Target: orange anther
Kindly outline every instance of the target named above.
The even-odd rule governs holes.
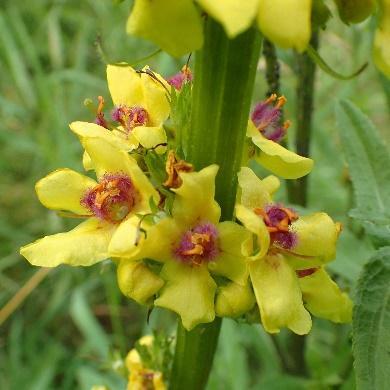
[[[286,120],[283,124],[283,128],[287,130],[291,125],[291,121],[290,120]]]
[[[277,102],[275,107],[277,108],[281,108],[287,101],[287,99],[283,95],[279,97],[278,96]]]
[[[272,94],[266,99],[264,103],[267,104],[273,103],[276,99],[277,101],[277,94],[274,93]]]

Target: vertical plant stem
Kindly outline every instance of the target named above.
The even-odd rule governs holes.
[[[296,100],[297,104],[296,119],[297,132],[296,133],[296,152],[300,155],[307,157],[310,155],[310,143],[312,127],[312,117],[314,97],[314,86],[316,65],[306,53],[297,54],[297,79]],[[307,197],[308,175],[302,178],[288,182],[288,196],[290,202],[298,205],[307,206]],[[314,32],[310,42],[313,48],[318,49],[319,37],[318,32]]]
[[[256,29],[251,29],[232,40],[228,38],[220,25],[208,18],[205,28],[205,41],[202,50],[196,53],[191,122],[190,132],[183,139],[182,147],[186,159],[199,169],[214,163],[220,166],[216,181],[216,198],[222,209],[222,220],[232,220],[236,194],[237,174],[240,166],[257,64],[261,46],[261,37]],[[206,385],[217,345],[221,322],[218,318],[212,323],[200,325],[190,332],[186,331],[179,322],[178,326],[176,348],[170,383],[170,390],[202,390]]]
[[[196,169],[200,169],[208,165],[215,163],[219,165],[219,171],[216,182],[216,198],[222,209],[222,220],[228,220],[232,218],[235,201],[237,181],[236,175],[240,167],[245,136],[258,58],[260,53],[261,39],[257,30],[253,28],[240,35],[233,40],[229,40],[220,25],[209,19],[206,24],[204,48],[196,54],[194,87],[193,92],[193,103],[190,134],[185,141],[187,153],[186,158],[195,165]]]
[[[301,54],[297,54],[297,87],[296,91],[297,109],[296,123],[297,127],[296,140],[296,152],[300,155],[308,157],[310,154],[310,143],[312,131],[312,118],[315,86],[315,77],[316,65],[309,57],[306,53]],[[304,354],[305,350],[306,337],[293,334],[289,337],[287,348],[289,352],[289,371],[294,374],[301,375],[306,375],[307,371]],[[307,190],[308,184],[308,176],[304,177],[287,183],[289,202],[306,207],[308,196]],[[319,41],[319,33],[314,31],[310,43],[314,49],[318,49]]]
[[[280,65],[278,60],[275,46],[271,42],[264,38],[263,45],[263,53],[266,64],[265,75],[268,87],[268,90],[266,94],[268,96],[272,95],[273,93],[280,94]]]

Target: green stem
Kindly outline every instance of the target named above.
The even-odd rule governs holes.
[[[297,75],[298,77],[296,95],[297,104],[296,123],[297,127],[296,140],[296,151],[298,154],[306,157],[310,155],[310,143],[312,128],[312,117],[314,97],[314,86],[316,65],[306,53],[302,54],[297,54]],[[307,206],[307,197],[308,175],[304,177],[288,183],[288,193],[289,201],[295,204]],[[318,49],[319,39],[318,32],[314,32],[311,41],[312,48]]]
[[[219,171],[216,182],[216,198],[222,209],[222,220],[231,220],[235,203],[237,180],[236,174],[240,168],[243,148],[258,59],[260,53],[261,39],[257,30],[251,29],[232,40],[228,39],[221,26],[209,19],[206,24],[204,48],[196,56],[191,125],[191,130],[184,147],[187,152],[186,158],[195,165],[197,170],[213,163],[219,164]]]
[[[310,143],[312,131],[312,119],[314,96],[314,88],[316,65],[306,53],[301,54],[297,54],[297,75],[298,77],[296,95],[297,99],[297,105],[296,122],[297,126],[296,141],[296,152],[300,155],[308,157],[310,154]],[[289,372],[298,375],[307,375],[304,352],[305,352],[306,337],[293,334],[291,334],[287,342],[289,366]],[[289,202],[306,207],[308,196],[307,190],[308,184],[308,176],[292,181],[287,182]],[[310,43],[314,49],[318,49],[319,41],[319,36],[318,32],[314,32]]]
[[[196,53],[190,133],[184,138],[182,147],[186,159],[199,169],[214,163],[220,167],[216,180],[216,198],[222,209],[222,220],[231,220],[233,216],[237,183],[237,173],[240,167],[258,58],[261,46],[261,37],[256,29],[251,29],[230,41],[220,26],[209,17],[205,27],[205,42],[202,50]],[[170,383],[170,390],[202,390],[206,386],[218,340],[221,323],[221,319],[216,319],[213,323],[200,325],[190,332],[186,331],[179,322],[177,334],[176,348]]]
[[[218,339],[222,320],[218,317],[212,324],[203,324],[199,325],[194,329],[188,332],[184,328],[179,319],[177,330],[175,355],[171,375],[170,390],[177,390],[186,389],[200,390],[205,388],[212,365],[215,352],[218,343]]]
[[[264,39],[263,44],[263,53],[266,65],[265,74],[266,79],[268,87],[267,96],[274,94],[280,95],[280,65],[277,56],[276,49],[272,42],[268,41],[269,40]]]

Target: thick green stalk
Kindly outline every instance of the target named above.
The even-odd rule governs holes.
[[[222,220],[228,220],[232,218],[235,201],[237,181],[236,174],[240,168],[243,148],[258,58],[260,53],[261,39],[257,29],[250,29],[233,40],[228,39],[221,26],[209,19],[206,24],[204,48],[196,54],[195,75],[193,94],[193,103],[190,134],[185,141],[186,158],[195,165],[196,170],[214,163],[220,166],[216,184],[216,199],[222,207]]]
[[[260,52],[261,40],[258,30],[250,29],[233,40],[229,40],[220,25],[209,18],[206,22],[205,31],[205,40],[203,49],[196,53],[195,74],[190,132],[183,139],[182,147],[186,160],[194,164],[197,170],[214,163],[220,166],[216,181],[216,199],[222,208],[222,220],[232,220],[237,184],[237,173],[240,167],[258,58]],[[216,319],[213,323],[200,325],[190,332],[186,331],[179,322],[177,334],[176,348],[170,383],[170,390],[202,390],[206,386],[218,340],[221,323],[221,319]]]

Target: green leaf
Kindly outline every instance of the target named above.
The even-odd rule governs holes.
[[[365,266],[358,283],[355,304],[353,319],[353,351],[355,359],[356,383],[358,390],[384,390],[390,388],[390,376],[388,375],[390,364],[390,336],[389,332],[390,326],[390,247],[384,247],[379,250]]]
[[[374,238],[376,245],[381,246],[390,244],[390,213],[389,209],[390,201],[390,152],[380,137],[378,131],[372,123],[358,108],[348,101],[342,100],[336,110],[336,114],[340,135],[348,164],[353,185],[357,209],[351,212],[351,217],[360,220],[365,228],[367,233]]]
[[[70,314],[77,327],[83,335],[88,345],[89,349],[97,354],[101,358],[105,359],[108,357],[109,347],[109,341],[107,336],[95,317],[88,304],[84,290],[80,288],[73,292],[70,310]]]

